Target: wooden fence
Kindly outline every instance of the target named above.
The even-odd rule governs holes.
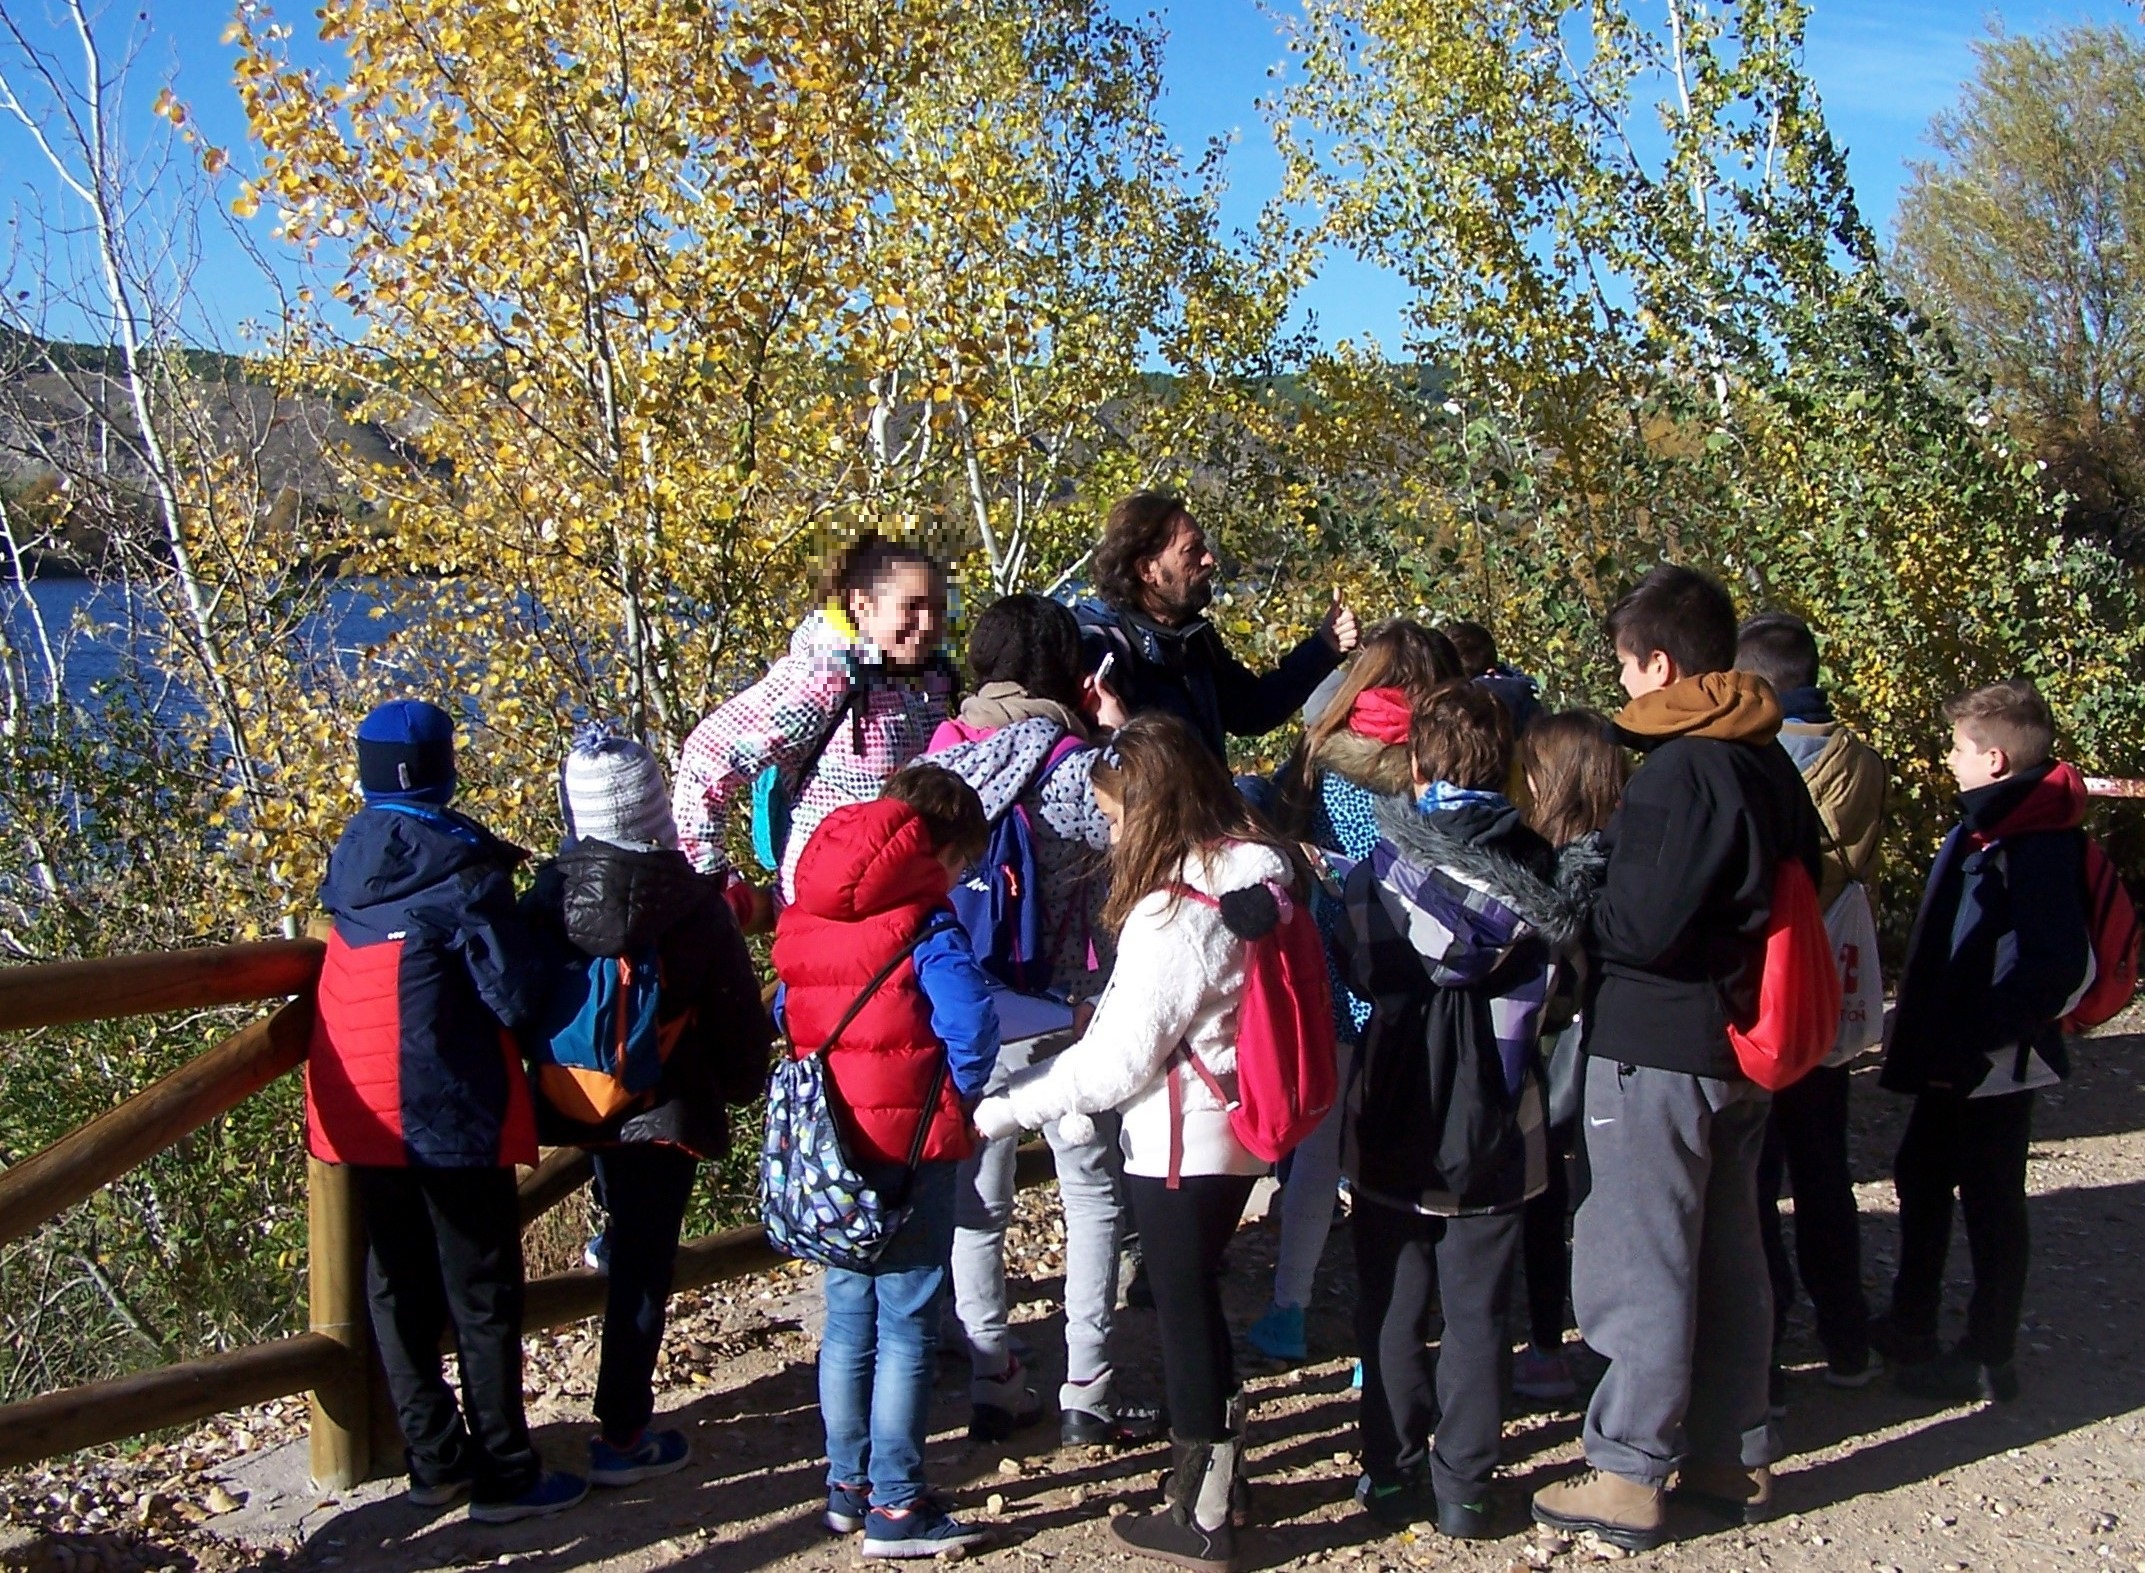
[[[0,968],[0,1032],[274,1000],[277,1007],[118,1106],[0,1174],[0,1246],[17,1240],[301,1065],[307,1056],[323,944],[299,939],[66,963]],[[373,1350],[364,1289],[365,1234],[346,1169],[308,1159],[308,1332],[0,1406],[0,1469],[195,1421],[233,1408],[303,1392],[311,1396],[310,1467],[317,1488],[343,1489],[400,1466],[399,1442]],[[684,1290],[774,1267],[782,1261],[755,1225],[686,1242],[679,1252],[675,1288]],[[525,1330],[542,1331],[602,1312],[607,1285],[601,1272],[573,1270],[534,1280],[527,1286]],[[591,1174],[589,1159],[577,1149],[557,1149],[523,1179],[520,1188],[524,1225],[577,1192]],[[1052,1177],[1048,1147],[1034,1143],[1021,1148],[1017,1183],[1028,1187]]]

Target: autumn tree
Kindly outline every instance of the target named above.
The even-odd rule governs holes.
[[[1493,622],[1511,647],[1551,654],[1563,684],[1603,683],[1598,619],[1612,595],[1664,555],[1716,568],[1748,606],[1782,605],[1806,612],[1826,635],[1832,677],[1850,714],[1904,770],[1927,829],[1937,801],[1934,706],[1965,683],[2023,670],[2046,682],[2084,753],[2108,765],[2134,759],[2141,653],[2135,584],[2103,554],[2060,538],[2040,504],[2031,457],[2010,448],[1886,280],[1801,59],[1806,9],[1795,0],[1668,0],[1663,9],[1567,0],[1311,0],[1294,41],[1298,77],[1277,105],[1291,193],[1316,205],[1325,238],[1393,268],[1413,287],[1409,353],[1451,371],[1450,400],[1401,406],[1428,461],[1401,478],[1392,548],[1397,567]]]
[[[2118,537],[2133,557],[2145,542],[2145,274],[2145,42],[2128,26],[2084,24],[2043,37],[1994,36],[1976,44],[1977,70],[1956,107],[1934,118],[1928,135],[1938,157],[1918,164],[1900,203],[1896,263],[1911,295],[1949,328],[1971,367],[1991,379],[1997,405],[2049,464],[2048,489],[2069,494],[2071,523]]]

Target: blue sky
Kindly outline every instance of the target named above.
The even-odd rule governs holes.
[[[1808,62],[1836,138],[1846,147],[1864,214],[1887,235],[1907,161],[1926,152],[1922,138],[1930,116],[1951,104],[1973,65],[1971,45],[1995,21],[2012,33],[2032,33],[2082,20],[2137,20],[2131,0],[2025,0],[1988,10],[1939,0],[1816,0],[1808,32]],[[1286,57],[1274,17],[1255,0],[1151,0],[1170,34],[1164,120],[1185,150],[1195,154],[1211,136],[1234,134],[1226,221],[1247,227],[1279,185],[1280,163],[1255,105],[1274,86],[1266,73]],[[158,81],[169,78],[211,139],[234,147],[244,141],[243,121],[229,86],[229,48],[219,42],[230,8],[213,0],[141,0],[151,21],[137,106],[145,109]],[[1397,280],[1343,256],[1333,256],[1303,300],[1325,340],[1372,335],[1389,349],[1398,347],[1404,292]],[[271,309],[271,299],[227,242],[210,242],[207,308],[221,337],[230,338],[235,323]],[[0,123],[0,214],[22,207],[34,190],[44,191],[19,128]],[[141,7],[121,3],[103,14],[115,34]],[[287,0],[277,9],[295,24],[310,22],[310,8]],[[43,6],[32,0],[16,13],[34,21]],[[13,234],[0,231],[0,252]]]

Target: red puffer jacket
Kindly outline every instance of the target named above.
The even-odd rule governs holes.
[[[882,800],[841,809],[818,827],[796,865],[795,900],[780,915],[771,956],[785,989],[785,1015],[794,1054],[801,1058],[818,1048],[880,968],[910,945],[934,914],[945,909],[950,878],[932,852],[923,822],[904,803]],[[933,1032],[931,1006],[918,984],[913,959],[904,959],[824,1056],[841,1106],[854,1120],[852,1159],[861,1163],[904,1163],[944,1048]],[[944,1082],[922,1156],[926,1160],[961,1160],[973,1150],[972,1134],[950,1076]]]

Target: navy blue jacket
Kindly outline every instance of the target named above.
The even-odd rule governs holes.
[[[307,1081],[309,1150],[324,1161],[396,1167],[492,1167],[536,1161],[533,1103],[510,1028],[535,1016],[548,983],[539,946],[516,912],[512,871],[525,855],[449,809],[374,806],[353,816],[332,855],[319,900],[334,922],[320,981]]]
[[[1117,657],[1107,681],[1131,715],[1159,709],[1184,718],[1218,758],[1226,759],[1226,736],[1257,737],[1274,730],[1290,719],[1340,659],[1316,633],[1290,652],[1273,672],[1257,676],[1229,655],[1212,625],[1201,617],[1171,629],[1135,611],[1092,598],[1075,607],[1088,669],[1095,670],[1107,653]]]

